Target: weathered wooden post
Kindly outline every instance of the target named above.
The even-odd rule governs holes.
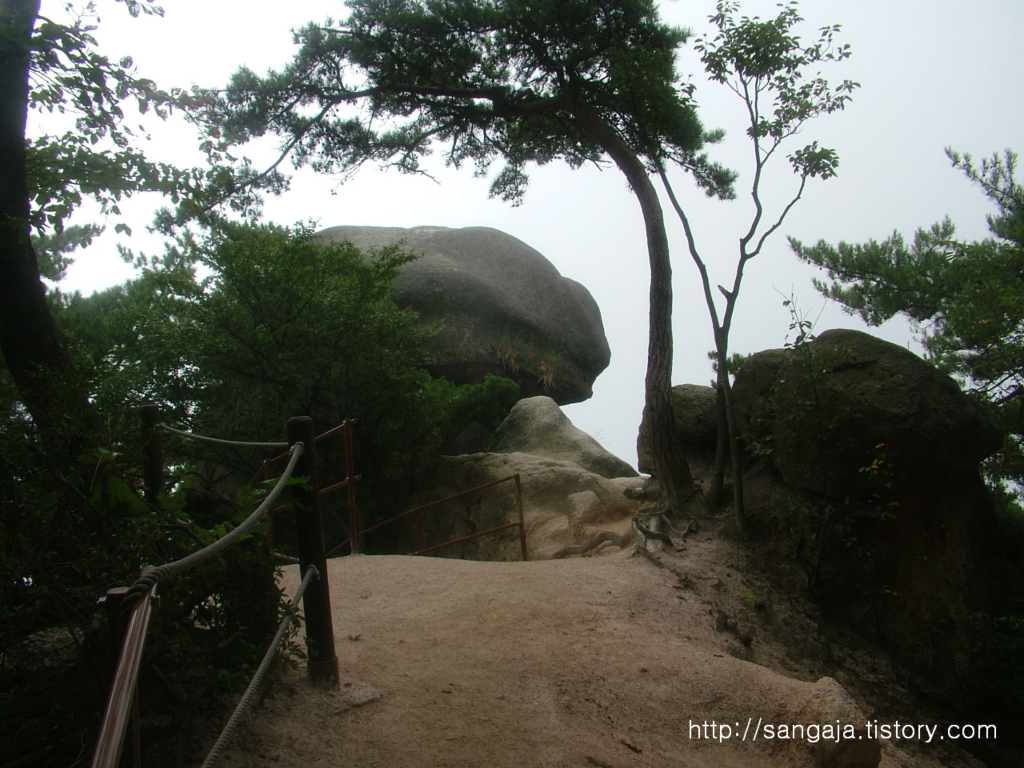
[[[159,405],[149,404],[141,407],[140,411],[142,426],[143,450],[144,459],[143,470],[143,476],[145,488],[145,500],[153,506],[159,505],[159,494],[163,486],[163,462],[161,432],[158,427],[160,416]]]
[[[302,441],[304,448],[294,471],[295,476],[310,477],[311,481],[307,487],[295,486],[293,490],[299,503],[296,517],[300,567],[300,574],[304,574],[311,564],[317,568],[320,577],[310,583],[303,597],[303,605],[305,614],[308,654],[307,670],[309,679],[314,682],[327,682],[336,688],[339,683],[338,662],[335,649],[325,550],[319,496],[319,486],[316,467],[315,436],[312,420],[308,417],[294,417],[287,421],[288,442],[293,445]]]

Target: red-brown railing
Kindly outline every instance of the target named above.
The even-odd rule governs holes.
[[[355,483],[361,480],[363,476],[354,474],[352,426],[356,419],[347,419],[337,426],[315,437],[317,444],[339,433],[344,434],[346,473],[345,479],[319,490],[320,497],[343,488],[347,489],[348,518],[350,537],[345,543],[351,543],[350,554],[359,554],[358,536],[351,536],[358,528],[355,492]],[[272,467],[287,458],[287,453],[283,453],[266,460],[250,482],[250,486],[271,477]],[[278,508],[271,510],[271,527],[268,537],[273,547],[274,533],[274,513],[282,509]],[[342,548],[336,546],[327,556],[332,557]]]
[[[416,555],[426,554],[518,526],[522,560],[528,560],[520,474],[511,475],[415,508],[359,532],[355,506],[354,483],[362,478],[353,474],[351,419],[316,437],[309,417],[298,417],[288,421],[288,443],[261,443],[235,444],[262,448],[291,446],[289,451],[264,462],[252,482],[269,478],[271,465],[289,457],[289,463],[274,489],[246,521],[217,542],[174,563],[144,569],[142,577],[129,588],[117,588],[107,592],[108,610],[112,628],[117,626],[123,601],[132,600],[126,629],[92,765],[96,768],[116,768],[119,764],[127,728],[133,712],[137,723],[137,679],[150,616],[159,578],[177,576],[204,559],[230,546],[267,514],[277,511],[273,505],[292,474],[311,477],[310,484],[292,487],[302,510],[297,517],[299,560],[304,578],[293,600],[290,616],[286,616],[252,682],[203,766],[210,765],[248,705],[302,598],[305,611],[308,644],[307,673],[312,680],[327,680],[337,687],[338,677],[326,566],[326,559],[348,545],[352,554],[359,553],[359,538],[411,515],[415,525]],[[513,480],[518,521],[427,547],[424,545],[421,514],[428,509]],[[324,545],[320,496],[343,488],[348,488],[350,538],[326,554]],[[147,499],[156,504],[162,484],[162,454],[158,428],[159,412],[151,406],[142,410],[146,449],[144,473]],[[346,479],[325,488],[319,486],[315,454],[315,444],[340,432],[345,434]],[[230,441],[202,437],[163,427],[180,435],[222,445]],[[137,727],[134,750],[136,765],[140,764]]]
[[[520,549],[523,562],[528,559],[527,552],[520,475],[514,474],[429,503],[404,512],[357,533],[355,538],[363,536],[410,516],[414,517],[416,550],[409,554],[420,555],[436,551],[481,537],[515,527],[519,528]],[[427,547],[424,546],[421,516],[422,512],[432,507],[456,500],[480,491],[510,481],[514,481],[518,519],[517,521]],[[350,542],[346,541],[327,554],[329,556]]]

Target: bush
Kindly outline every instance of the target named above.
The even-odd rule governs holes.
[[[40,449],[31,425],[14,401],[7,399],[8,428],[0,432],[0,495],[5,513],[0,518],[0,740],[9,756],[37,766],[88,765],[112,672],[106,611],[97,601],[112,587],[131,583],[142,565],[169,562],[197,549],[209,519],[237,523],[245,509],[202,509],[188,498],[184,484],[158,508],[151,507],[139,495],[140,480],[134,468],[140,448],[137,429],[119,429],[115,419],[107,422],[111,433],[77,461],[67,462]],[[281,609],[266,542],[254,537],[197,571],[160,585],[160,608],[153,615],[140,687],[145,765],[175,765],[175,755],[190,748],[189,726],[215,708],[221,694],[242,688],[273,633]]]

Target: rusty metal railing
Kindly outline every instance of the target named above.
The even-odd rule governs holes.
[[[412,516],[414,520],[416,543],[416,550],[409,554],[420,555],[436,551],[504,530],[518,527],[522,560],[528,561],[520,475],[517,473],[429,503],[406,511],[357,533],[357,537],[366,535],[400,520]],[[510,481],[514,481],[518,521],[499,526],[428,547],[424,547],[421,513],[426,510],[445,503],[456,500],[480,491]],[[333,550],[335,551],[342,549],[349,542],[345,541]],[[328,558],[333,553],[329,551]]]
[[[337,426],[315,437],[315,443],[318,444],[340,432],[344,434],[346,474],[345,479],[319,490],[320,497],[343,488],[347,488],[347,496],[350,538],[329,552],[327,556],[330,557],[337,553],[345,544],[351,544],[351,554],[359,554],[358,537],[351,536],[351,532],[358,528],[355,492],[355,483],[361,480],[363,476],[354,474],[352,426],[357,419],[347,419]],[[271,466],[287,458],[287,453],[283,453],[265,461],[249,483],[250,486],[270,477]],[[267,537],[273,546],[274,535],[273,530],[274,513],[282,508],[271,510],[271,529]]]

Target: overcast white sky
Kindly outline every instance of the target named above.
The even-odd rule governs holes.
[[[822,71],[834,83],[848,77],[862,84],[845,112],[812,123],[792,148],[816,139],[840,152],[839,177],[811,184],[779,233],[748,268],[733,331],[732,350],[746,353],[784,345],[790,319],[779,294],[795,294],[802,310],[816,317],[824,302],[809,283],[815,271],[799,264],[788,250],[785,234],[809,242],[884,238],[895,229],[909,233],[950,214],[963,238],[985,237],[988,203],[944,158],[946,146],[981,157],[1006,148],[1024,150],[1024,104],[1018,78],[1024,67],[1024,4],[1016,0],[859,0],[804,0],[802,36],[810,40],[824,24],[842,23],[841,41],[852,44],[853,58]],[[287,224],[312,218],[322,227],[344,224],[392,226],[491,226],[512,234],[542,252],[565,275],[583,283],[599,302],[612,351],[612,363],[597,381],[592,400],[565,408],[571,419],[623,459],[636,463],[635,438],[642,410],[647,341],[648,266],[640,211],[619,173],[612,168],[574,171],[557,163],[534,171],[524,205],[517,208],[487,198],[487,182],[464,172],[437,170],[439,182],[367,170],[339,188],[333,179],[301,173],[286,196],[268,202],[265,219]],[[130,19],[121,6],[101,0],[100,44],[109,56],[133,55],[141,74],[163,86],[220,86],[242,64],[259,71],[286,64],[294,50],[290,30],[309,21],[346,15],[338,0],[308,0],[262,7],[239,0],[164,0],[165,19]],[[680,52],[680,71],[694,80],[705,125],[727,129],[727,140],[713,150],[716,157],[742,173],[736,202],[708,201],[681,175],[674,186],[689,211],[714,283],[731,284],[738,238],[749,222],[750,151],[737,98],[723,87],[704,82],[698,55],[690,48]],[[714,345],[696,271],[687,254],[681,226],[670,220],[675,280],[675,383],[709,383],[711,372],[706,353]],[[79,257],[64,286],[86,292],[121,282],[131,273],[116,255],[115,241],[152,253],[162,250],[159,241],[144,234],[157,200],[139,199],[122,207],[134,237],[107,235]],[[179,124],[154,129],[151,156],[186,163],[199,161],[189,129]],[[715,9],[714,0],[671,0],[660,3],[663,19],[703,34]],[[793,187],[784,159],[769,180],[766,203],[778,206]],[[862,326],[835,307],[825,307],[816,329]],[[913,348],[908,327],[895,321],[875,333]],[[747,0],[742,12],[769,18],[777,12],[775,1]],[[44,0],[42,12],[57,15],[64,0]]]

